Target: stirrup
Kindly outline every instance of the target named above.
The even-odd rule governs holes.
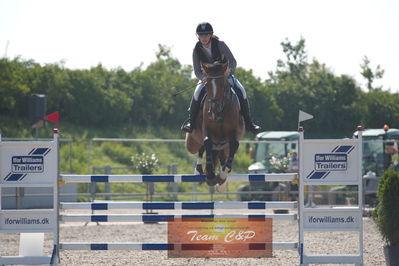
[[[181,130],[188,133],[192,133],[193,129],[191,119],[187,119],[183,124],[181,127]]]
[[[261,131],[261,127],[253,122],[252,120],[248,125],[248,130],[252,132],[253,134],[257,134],[258,133]]]

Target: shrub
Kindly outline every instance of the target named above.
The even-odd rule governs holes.
[[[379,201],[374,213],[374,217],[378,228],[384,240],[390,245],[399,245],[399,173],[392,168],[385,171],[379,182],[377,194]]]

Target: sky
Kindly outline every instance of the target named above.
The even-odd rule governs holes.
[[[216,35],[229,46],[240,66],[247,70],[252,69],[255,76],[264,80],[268,78],[268,72],[276,70],[277,59],[286,59],[281,46],[282,41],[288,40],[294,44],[304,37],[309,61],[315,59],[324,64],[336,75],[346,74],[354,78],[360,86],[365,89],[365,80],[360,74],[360,66],[365,55],[370,61],[370,67],[375,70],[378,64],[385,71],[384,78],[374,83],[392,92],[399,92],[399,1],[367,0],[206,0],[199,1],[187,0],[145,0],[139,1],[103,0],[0,0],[0,57],[31,59],[41,64],[55,63],[63,61],[65,67],[73,69],[87,69],[100,63],[109,70],[120,67],[128,71],[140,66],[144,67],[156,60],[155,55],[160,44],[170,47],[172,56],[185,65],[192,65],[192,51],[196,41],[195,28],[199,22],[207,21],[212,24]]]

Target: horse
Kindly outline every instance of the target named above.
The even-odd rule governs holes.
[[[186,147],[189,152],[193,154],[199,153],[195,170],[195,174],[204,174],[202,163],[202,158],[204,151],[206,154],[206,165],[205,169],[206,179],[206,183],[210,186],[219,185],[218,190],[223,190],[227,177],[227,173],[231,172],[235,153],[237,152],[239,145],[239,141],[245,133],[245,126],[243,118],[240,113],[240,106],[238,98],[232,89],[226,72],[227,68],[227,63],[217,61],[212,64],[208,63],[202,63],[202,68],[207,77],[205,86],[206,96],[203,102],[202,112],[199,112],[196,122],[194,131],[186,134]],[[221,172],[215,175],[215,169],[221,166]]]

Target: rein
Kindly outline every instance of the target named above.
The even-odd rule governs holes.
[[[195,84],[197,85],[186,87],[186,88],[170,95],[173,97],[175,97],[180,94],[188,90],[189,89],[191,89],[197,86],[198,84]],[[204,84],[207,82],[200,82],[199,84]]]

